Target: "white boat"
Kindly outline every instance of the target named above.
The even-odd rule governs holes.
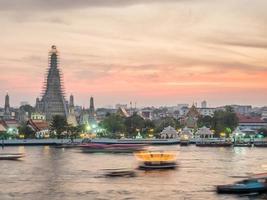
[[[0,153],[0,160],[16,160],[21,158],[25,156],[24,154],[20,153]]]

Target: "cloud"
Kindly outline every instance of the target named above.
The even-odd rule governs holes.
[[[212,41],[214,43],[225,45],[234,46],[249,48],[254,48],[267,49],[267,41],[261,41],[252,39],[238,38],[234,38],[229,39],[219,39],[209,40]]]
[[[128,6],[140,4],[165,3],[177,2],[181,2],[198,1],[196,0],[163,0],[165,1],[159,0],[1,0],[0,3],[0,10],[12,10],[16,9],[21,10],[30,10],[34,9],[39,10],[51,10],[72,9],[80,8],[93,7],[115,7]]]

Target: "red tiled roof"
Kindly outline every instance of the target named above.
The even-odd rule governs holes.
[[[36,131],[40,131],[46,129],[50,128],[49,127],[49,123],[45,121],[41,120],[34,120],[30,119],[27,124],[32,126],[35,130]]]
[[[239,114],[237,114],[237,116],[240,124],[241,123],[263,123],[266,122],[259,117],[255,117]]]

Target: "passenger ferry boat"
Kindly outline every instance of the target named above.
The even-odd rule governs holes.
[[[99,138],[95,138],[90,140],[91,143],[104,144],[139,144],[156,145],[173,145],[178,144],[180,143],[179,139],[115,139]]]
[[[143,152],[139,152],[134,154],[135,156],[141,163],[139,166],[139,169],[145,170],[162,169],[175,169],[177,166],[177,152],[171,151],[145,151]]]

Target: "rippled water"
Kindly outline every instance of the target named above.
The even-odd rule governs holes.
[[[192,146],[187,147],[172,146],[160,148],[167,149],[173,149],[179,151],[179,166],[176,170],[162,171],[154,171],[148,172],[138,171],[138,176],[131,178],[104,178],[100,175],[103,173],[102,169],[127,167],[130,168],[136,168],[138,164],[132,154],[87,154],[81,153],[76,149],[56,149],[48,146],[40,147],[7,147],[0,152],[25,152],[27,156],[21,161],[0,161],[0,200],[20,199],[41,200],[53,199],[70,200],[107,199],[154,199],[152,200],[169,199],[267,199],[265,195],[255,196],[217,195],[214,191],[214,185],[230,183],[240,180],[232,176],[243,176],[253,173],[262,173],[263,169],[261,166],[267,163],[266,157],[267,153],[267,148],[249,148],[245,147],[233,148],[204,148]]]

